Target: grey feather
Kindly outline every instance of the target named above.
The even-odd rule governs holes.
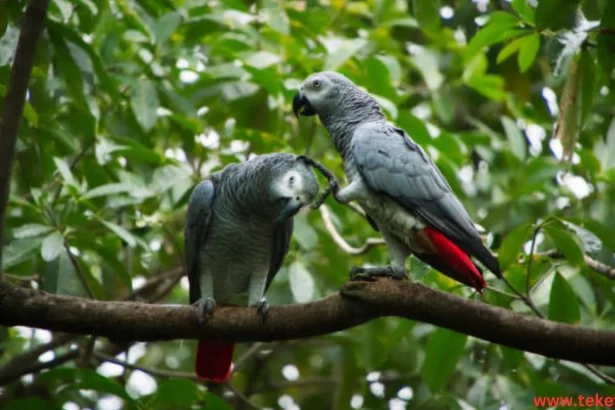
[[[195,188],[190,198],[186,218],[184,246],[187,273],[190,284],[190,303],[196,302],[200,297],[199,273],[198,268],[198,253],[200,248],[206,241],[212,214],[212,206],[214,199],[214,183],[210,180],[205,180],[198,184]]]
[[[293,218],[278,220],[286,203],[291,200],[299,201],[301,206],[309,204],[318,193],[317,180],[310,167],[293,154],[278,153],[262,155],[240,164],[232,164],[195,187],[189,202],[185,229],[186,263],[190,288],[190,303],[210,297],[221,303],[239,304],[254,303],[261,300],[263,295],[282,265],[288,251],[293,229]],[[291,171],[301,181],[282,186]],[[287,198],[293,191],[293,185],[296,191],[292,198]]]
[[[485,247],[469,215],[437,167],[421,148],[403,130],[397,129],[383,121],[381,122],[367,123],[357,128],[353,137],[352,152],[356,166],[370,189],[390,196],[410,212],[441,232],[468,254],[473,255],[494,273],[499,273],[497,261]],[[409,163],[413,166],[397,167],[397,162]]]

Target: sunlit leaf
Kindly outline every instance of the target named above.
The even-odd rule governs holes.
[[[553,241],[558,250],[564,254],[569,262],[576,265],[582,265],[584,262],[584,257],[583,252],[579,244],[572,234],[564,228],[557,225],[556,223],[551,224],[547,224],[542,228]]]
[[[158,94],[154,83],[146,77],[141,77],[132,89],[131,100],[131,106],[137,120],[140,125],[146,132],[152,129],[157,119],[157,108],[159,107]]]
[[[48,262],[53,260],[57,258],[63,248],[64,243],[64,239],[61,233],[56,231],[50,234],[43,240],[41,250],[41,255],[44,260]]]
[[[297,261],[292,264],[289,269],[289,280],[292,293],[295,299],[299,303],[306,303],[312,299],[314,291],[314,282],[311,274],[301,262]]]

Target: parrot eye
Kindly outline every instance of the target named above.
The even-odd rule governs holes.
[[[289,179],[289,184],[292,185],[294,183],[295,179],[295,177],[294,176],[290,176]]]
[[[321,84],[322,83],[318,80],[314,80],[313,84],[314,88],[318,89],[319,87],[320,89]]]

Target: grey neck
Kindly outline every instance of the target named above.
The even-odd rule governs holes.
[[[357,89],[344,95],[338,103],[335,110],[331,110],[333,114],[319,114],[320,119],[334,140],[335,145],[342,158],[346,159],[350,154],[350,143],[354,132],[357,127],[363,123],[385,120],[384,115],[375,99],[362,91]]]

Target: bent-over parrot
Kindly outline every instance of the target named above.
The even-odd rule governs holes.
[[[376,100],[344,76],[333,72],[321,72],[309,76],[301,86],[293,101],[295,115],[318,116],[333,139],[336,148],[343,160],[344,169],[349,183],[335,197],[342,202],[357,200],[365,210],[370,224],[382,234],[391,256],[391,265],[387,267],[353,268],[353,276],[387,276],[399,279],[406,277],[406,259],[412,254],[442,273],[481,292],[486,286],[482,272],[469,257],[474,257],[497,276],[501,277],[498,261],[484,245],[469,215],[435,164],[420,146],[415,143],[405,131],[388,122]]]
[[[185,259],[189,284],[190,303],[198,304],[198,317],[201,324],[213,313],[216,303],[254,306],[265,319],[268,307],[264,294],[281,266],[288,251],[293,229],[293,217],[303,206],[312,202],[318,192],[318,184],[311,167],[304,157],[283,153],[276,153],[259,156],[243,163],[229,165],[196,186],[191,195],[187,211],[185,230]],[[234,347],[234,343],[199,340],[195,366],[196,373],[201,379],[222,382],[229,378]]]

